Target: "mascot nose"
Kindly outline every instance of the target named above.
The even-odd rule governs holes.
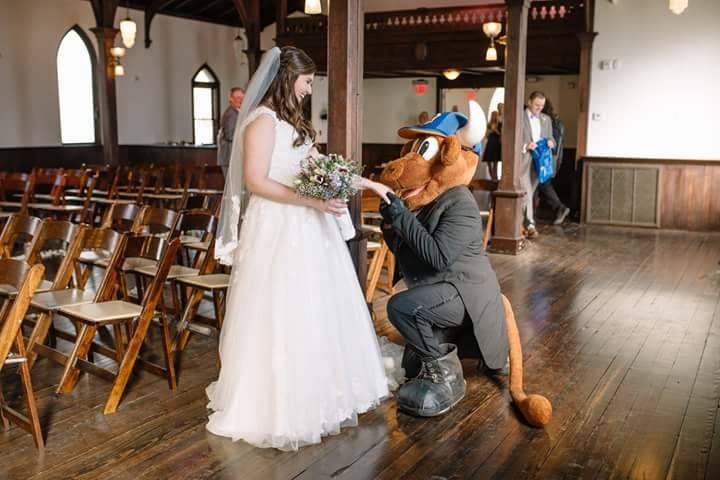
[[[389,180],[393,181],[398,179],[402,174],[404,169],[402,162],[394,161],[387,165],[383,173],[383,177]]]

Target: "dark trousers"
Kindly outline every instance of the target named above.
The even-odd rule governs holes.
[[[411,288],[393,296],[388,303],[387,309],[389,320],[405,339],[408,346],[415,350],[421,358],[436,359],[444,356],[446,352],[442,349],[432,330],[433,326],[444,328],[460,326],[466,317],[465,307],[456,288],[448,282]]]
[[[556,213],[560,211],[566,207],[559,198],[552,184],[552,180],[550,180],[545,183],[538,186],[538,191],[542,197],[552,209]]]

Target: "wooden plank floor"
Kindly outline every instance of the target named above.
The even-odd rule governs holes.
[[[397,412],[392,399],[361,418],[360,425],[293,454],[256,448],[212,436],[204,430],[207,415],[204,388],[216,376],[215,342],[194,336],[184,354],[177,392],[171,393],[162,379],[141,372],[115,414],[106,417],[101,412],[110,386],[103,380],[84,376],[71,396],[56,396],[53,392],[62,370],[42,359],[32,372],[47,443],[46,451],[38,454],[28,434],[16,428],[0,434],[0,479],[65,479],[210,478],[233,479],[345,479],[626,478],[720,479],[720,235],[574,226],[543,228],[539,239],[520,257],[492,256],[504,291],[514,306],[523,340],[526,371],[526,391],[545,394],[554,404],[554,421],[543,431],[523,425],[511,406],[504,382],[476,375],[473,362],[464,363],[468,385],[467,397],[447,415],[434,419],[417,419]],[[397,340],[383,313],[387,297],[376,298],[378,332]],[[14,398],[17,388],[8,372],[3,375],[6,397]]]

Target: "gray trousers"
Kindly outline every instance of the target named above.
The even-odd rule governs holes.
[[[456,288],[451,283],[439,283],[411,288],[395,295],[389,300],[387,308],[389,320],[392,324],[402,335],[406,341],[406,346],[411,348],[417,352],[421,358],[430,359],[436,359],[446,355],[433,333],[432,326],[445,328],[461,326],[467,315],[466,309]]]

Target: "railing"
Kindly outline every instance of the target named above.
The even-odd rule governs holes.
[[[475,7],[453,7],[383,12],[365,13],[365,31],[406,31],[410,29],[420,31],[474,30],[484,23],[493,21],[504,23],[506,12],[506,4],[494,4]],[[582,21],[582,13],[585,7],[585,0],[541,0],[532,2],[529,11],[530,27],[548,24],[566,24],[570,26],[580,25]],[[309,35],[327,32],[327,17],[323,15],[314,16],[291,18],[286,19],[285,35]]]

